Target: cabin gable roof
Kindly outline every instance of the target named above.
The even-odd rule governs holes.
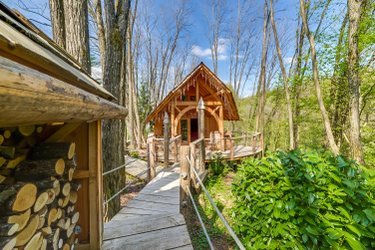
[[[203,87],[207,93],[200,93],[205,94],[214,95],[214,98],[219,99],[224,105],[224,120],[239,120],[238,110],[231,90],[206,66],[202,61],[194,70],[190,73],[172,90],[168,94],[149,115],[146,119],[146,123],[149,122],[157,117],[159,113],[163,113],[168,110],[168,106],[173,100],[179,96],[183,95],[187,88],[195,84],[198,77],[202,77],[204,81]]]

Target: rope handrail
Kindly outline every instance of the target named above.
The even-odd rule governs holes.
[[[205,138],[200,138],[196,140],[190,143],[190,144],[197,145],[197,144],[202,142],[202,140],[203,142]]]
[[[187,159],[192,170],[193,170],[194,174],[198,181],[211,204],[221,220],[226,228],[227,229],[239,248],[242,250],[246,250],[246,249],[241,242],[233,230],[228,223],[225,218],[219,210],[212,198],[209,194],[198,174],[195,169],[192,165],[190,160],[187,155],[186,157]]]
[[[195,211],[197,215],[199,221],[201,225],[206,238],[208,243],[211,250],[213,250],[215,249],[209,236],[206,228],[200,214],[195,202],[195,201],[192,195],[189,187],[187,187],[188,194],[193,205]]]
[[[104,176],[116,171],[121,169],[127,166],[128,164],[136,161],[136,158],[135,160],[126,162],[122,165],[120,165],[120,166],[113,169],[109,170],[105,172],[103,172],[102,176]]]
[[[110,202],[110,201],[116,197],[121,193],[127,188],[131,185],[135,183],[137,180],[138,182],[137,178],[136,180],[131,181],[133,182],[128,183],[121,189],[115,194],[105,201],[102,203],[105,205]],[[146,173],[149,169],[147,167],[147,169],[138,174],[138,175],[142,175]]]

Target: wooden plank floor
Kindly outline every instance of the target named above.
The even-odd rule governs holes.
[[[132,200],[109,222],[104,225],[104,238],[103,249],[108,250],[133,249],[193,249],[184,218],[180,213],[180,191],[179,168],[175,168],[170,170],[161,172]]]
[[[253,148],[254,147],[250,146],[236,145],[238,146],[234,146],[234,150],[233,159],[235,160],[252,156],[259,154],[261,152],[261,148],[257,147]],[[213,151],[206,150],[206,161],[210,161],[212,158],[212,156],[216,151]],[[230,150],[227,150],[221,153],[224,159],[230,159]],[[221,152],[219,151],[217,151],[217,152]]]
[[[125,158],[126,168],[125,166],[126,173],[132,175],[132,176],[142,180],[146,180],[148,175],[146,170],[147,168],[147,161],[141,159],[133,158],[129,156],[126,155]],[[157,172],[161,171],[163,167],[161,166],[157,166],[156,168],[156,172]]]

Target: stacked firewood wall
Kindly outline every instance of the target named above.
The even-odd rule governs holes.
[[[36,139],[43,129],[42,127],[28,126],[9,129],[0,129],[0,249],[27,249],[31,250],[40,249],[74,249],[77,240],[75,228],[79,218],[79,213],[75,209],[75,204],[77,200],[77,192],[80,187],[79,183],[72,180],[76,168],[74,143],[38,143]]]

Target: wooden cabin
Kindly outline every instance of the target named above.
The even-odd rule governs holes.
[[[58,193],[56,189],[48,190],[57,193],[52,205],[42,206],[46,214],[37,213],[35,201],[26,207],[23,201],[18,201],[28,210],[14,210],[14,197],[9,198],[6,202],[2,199],[0,215],[13,216],[29,213],[23,231],[17,226],[11,227],[5,237],[0,237],[0,249],[7,245],[6,249],[14,247],[21,249],[27,245],[31,249],[39,249],[40,246],[52,249],[46,238],[55,240],[56,233],[58,244],[69,250],[74,244],[76,249],[100,249],[102,241],[103,219],[102,158],[102,130],[101,119],[123,119],[128,112],[125,108],[117,104],[113,96],[81,69],[80,65],[67,53],[27,20],[0,3],[0,193],[9,190],[15,190],[26,181],[29,189],[28,197],[40,194],[43,190],[36,187],[39,181],[35,175],[35,168],[42,165],[50,166],[51,159],[46,160],[49,151],[42,152],[43,157],[33,164],[34,168],[28,165],[30,153],[44,143],[55,143],[56,147],[64,143],[69,145],[70,157],[75,150],[76,163],[69,170],[69,180],[54,176],[49,177],[59,184],[63,185]],[[64,223],[57,234],[56,224],[65,216]],[[67,228],[78,238],[67,237],[68,233]],[[74,196],[69,191],[80,185]],[[56,163],[55,170],[60,169],[62,165]],[[75,218],[66,217],[74,213]],[[20,165],[26,166],[19,172]],[[48,204],[42,200],[38,204]],[[8,210],[4,211],[5,203]],[[68,183],[71,189],[66,189]],[[57,216],[50,211],[56,211]]]
[[[182,82],[171,91],[151,113],[147,118],[146,122],[154,122],[154,134],[158,137],[163,137],[163,122],[164,114],[167,113],[170,120],[170,133],[171,137],[175,137],[180,134],[183,143],[190,143],[198,139],[198,114],[197,110],[198,102],[202,97],[205,107],[205,116],[204,133],[206,138],[210,138],[214,136],[224,137],[224,121],[235,121],[239,120],[238,110],[232,92],[204,63],[200,63]]]

